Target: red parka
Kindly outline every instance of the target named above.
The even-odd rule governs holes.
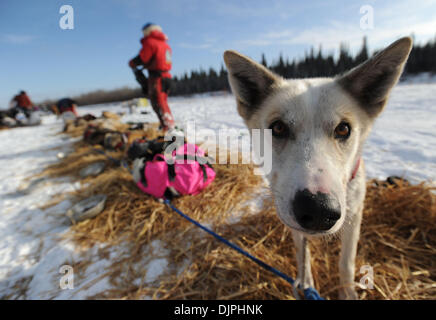
[[[171,74],[169,72],[172,66],[171,55],[172,57],[172,52],[170,47],[167,42],[168,38],[164,33],[158,30],[153,30],[149,35],[141,39],[142,47],[139,55],[146,68],[150,71],[159,71],[162,77],[171,78]]]
[[[21,93],[23,94],[16,95],[13,100],[15,101],[18,107],[26,108],[27,109],[31,109],[33,105],[29,97],[25,93]]]

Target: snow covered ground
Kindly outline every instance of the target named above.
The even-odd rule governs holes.
[[[67,152],[73,140],[64,135],[56,134],[62,130],[62,122],[53,116],[46,116],[41,126],[0,131],[0,220],[0,298],[53,299],[82,299],[107,290],[111,285],[105,275],[105,269],[124,254],[128,254],[128,245],[108,249],[113,252],[101,260],[96,253],[102,246],[85,250],[78,248],[64,236],[69,227],[65,219],[65,211],[72,205],[68,198],[56,206],[45,210],[38,208],[50,201],[57,194],[68,192],[80,187],[79,183],[72,183],[66,179],[39,180],[29,186],[26,180],[42,170],[47,165],[56,161],[58,152]],[[400,175],[414,182],[425,180],[436,182],[436,85],[435,81],[408,81],[397,86],[385,111],[377,121],[366,146],[364,156],[368,176],[383,179],[390,175]],[[227,94],[171,98],[170,105],[179,124],[194,120],[199,129],[235,129],[241,132],[245,130],[243,122],[237,114],[234,98]],[[87,258],[91,263],[85,274],[75,281],[75,288],[71,290],[61,290],[59,281],[64,274],[59,272],[62,265],[77,263]],[[148,270],[144,281],[153,281],[168,267],[164,252],[157,241],[150,245],[150,250],[161,252],[158,259],[143,262],[142,267]],[[82,107],[79,112],[83,114],[90,112],[98,115],[102,111],[128,111],[119,104]],[[124,121],[144,121],[157,122],[152,112],[146,115],[125,115]]]

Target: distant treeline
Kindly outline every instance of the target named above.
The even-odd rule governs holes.
[[[128,100],[139,97],[143,96],[140,88],[135,88],[123,87],[118,89],[106,90],[98,90],[76,96],[72,96],[71,98],[76,101],[79,106],[83,105],[87,105],[116,102]],[[53,100],[49,99],[44,101],[40,103],[41,105],[50,106],[57,103],[57,100]]]
[[[316,53],[314,47],[300,60],[285,58],[281,53],[277,60],[268,66],[265,54],[262,54],[261,63],[283,77],[288,78],[315,77],[327,77],[342,73],[365,61],[369,56],[366,37],[363,39],[361,48],[355,56],[351,55],[347,45],[343,43],[340,44],[338,59],[335,59],[332,54],[327,55],[323,54],[321,46]],[[192,71],[181,76],[173,78],[172,86],[170,96],[185,95],[216,91],[229,90],[227,78],[227,72],[222,65],[219,72],[211,68],[207,71],[202,69]],[[436,73],[436,38],[423,45],[414,45],[407,63],[405,70],[405,74],[415,74],[423,72],[427,72]],[[140,88],[131,88],[125,87],[120,89],[110,90],[99,90],[73,97],[80,105],[84,105],[113,102],[127,100],[143,96]],[[45,101],[45,103],[51,103],[54,101]]]
[[[186,95],[191,94],[226,90],[230,90],[227,77],[227,73],[222,64],[220,71],[216,72],[213,68],[210,68],[208,72],[201,69],[198,71],[191,71],[190,76],[186,73],[180,77],[174,77],[172,83],[170,96]]]
[[[354,67],[368,59],[369,55],[366,36],[362,42],[362,46],[354,57],[350,54],[347,44],[340,44],[338,59],[334,59],[333,55],[324,55],[321,48],[315,52],[314,47],[307,53],[303,59],[290,61],[287,57],[286,61],[281,53],[276,62],[268,65],[264,54],[262,54],[261,63],[278,74],[286,78],[321,77],[328,77],[340,74]],[[212,67],[207,73],[203,70],[197,71],[192,71],[190,75],[186,74],[181,77],[174,77],[174,87],[172,90],[172,95],[181,95],[206,92],[220,90],[228,90],[227,71],[222,67],[218,74]],[[423,45],[414,45],[407,63],[405,70],[405,74],[415,74],[423,72],[429,72],[436,73],[436,38]]]

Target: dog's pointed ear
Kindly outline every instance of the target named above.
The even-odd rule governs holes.
[[[248,119],[261,103],[268,95],[279,77],[260,64],[247,57],[231,50],[224,52],[224,60],[228,70],[228,77],[231,88],[238,101],[239,106],[238,107],[241,116]]]
[[[397,82],[400,77],[412,47],[412,39],[409,37],[405,37],[398,40],[382,51],[378,53],[373,57],[350,71],[336,80],[352,97],[354,97],[360,105],[367,113],[371,117],[375,117],[381,112],[387,101],[390,92]]]

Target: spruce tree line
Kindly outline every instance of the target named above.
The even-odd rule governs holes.
[[[366,36],[364,36],[361,47],[357,54],[353,57],[350,53],[348,46],[344,43],[340,44],[338,59],[335,59],[332,54],[324,55],[321,47],[315,52],[313,47],[309,53],[306,53],[303,59],[290,61],[287,57],[286,61],[281,53],[277,61],[268,66],[265,54],[262,54],[261,63],[283,77],[288,78],[317,77],[330,77],[344,72],[354,67],[368,59],[369,55]],[[200,93],[225,90],[229,90],[227,78],[227,72],[222,65],[219,73],[212,68],[207,71],[201,69],[179,77],[174,77],[171,92],[172,96]],[[405,68],[405,75],[416,74],[422,72],[427,72],[436,73],[436,38],[423,45],[414,45]]]

